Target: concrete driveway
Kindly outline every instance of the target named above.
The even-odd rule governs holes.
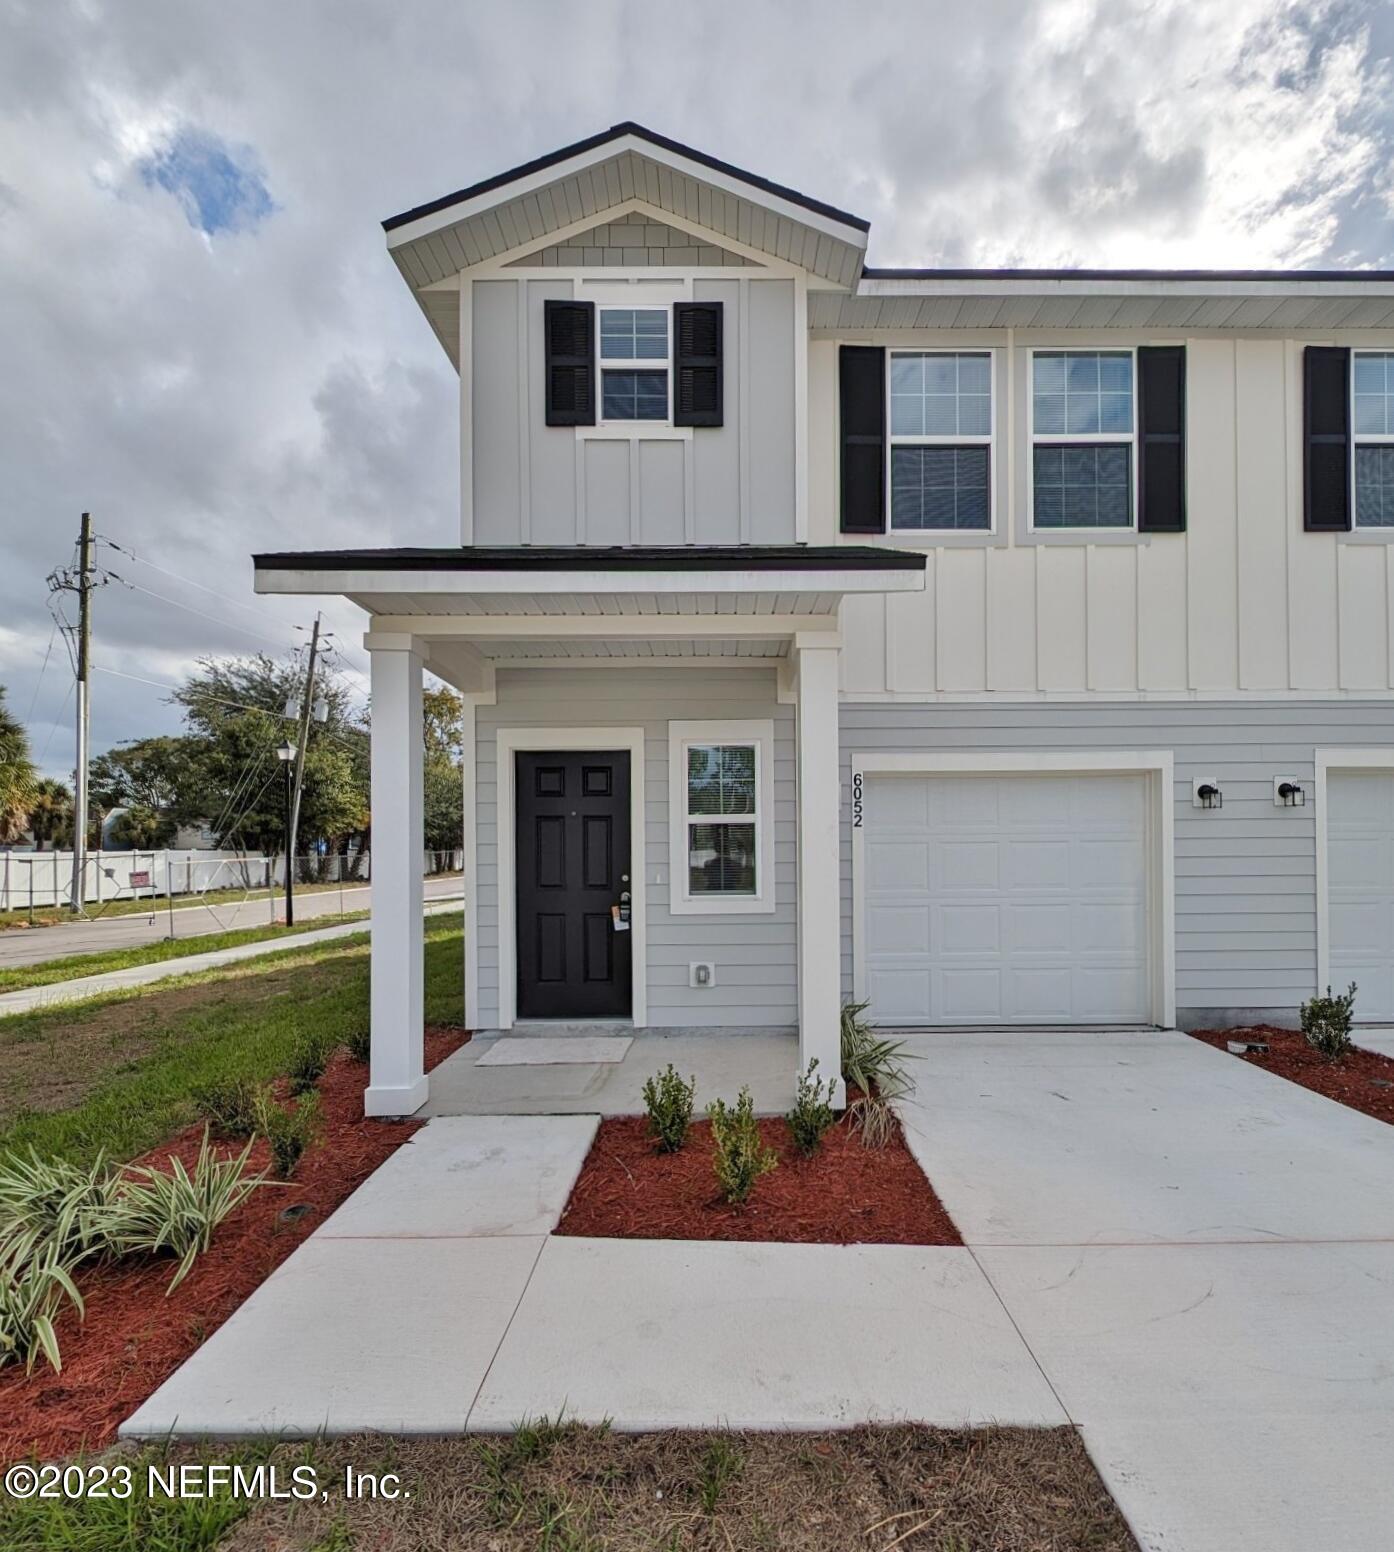
[[[914,1039],[916,1096],[905,1105],[907,1136],[974,1254],[1146,1548],[1163,1552],[1385,1552],[1394,1542],[1394,1130],[1177,1033],[1032,1033],[928,1035]]]

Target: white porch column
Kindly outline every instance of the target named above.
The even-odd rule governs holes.
[[[410,1115],[427,1099],[428,1081],[424,1073],[423,792],[422,645],[411,635],[370,634],[366,639],[371,665],[371,802],[372,824],[371,915],[371,1076],[365,1096],[365,1113],[370,1116]]]
[[[798,779],[798,916],[799,1060],[801,1072],[817,1057],[819,1078],[835,1082],[834,1104],[841,1109],[846,1101],[840,1066],[840,967],[838,643],[816,640],[807,646],[804,632],[796,637],[797,663]]]

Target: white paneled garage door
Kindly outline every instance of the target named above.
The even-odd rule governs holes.
[[[1330,952],[1330,982],[1341,991],[1353,980],[1358,986],[1355,1014],[1358,1021],[1394,1021],[1394,773],[1385,771],[1331,772],[1327,777],[1326,802]]]
[[[903,1024],[1136,1023],[1149,1022],[1148,782],[1141,774],[1059,774],[1055,775],[868,775],[865,787],[865,984],[876,1020]]]

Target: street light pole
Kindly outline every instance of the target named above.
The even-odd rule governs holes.
[[[293,775],[297,752],[295,747],[286,739],[277,748],[277,755],[283,766],[284,780],[284,830],[286,843],[285,856],[285,923],[288,927],[293,925],[293,864],[292,845]]]

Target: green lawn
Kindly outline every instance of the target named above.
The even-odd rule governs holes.
[[[339,917],[312,919],[289,928],[277,925],[238,929],[186,938],[161,940],[124,949],[112,949],[48,960],[31,965],[0,969],[0,993],[63,982],[82,977],[149,964],[160,963],[225,948],[289,937],[329,926],[366,919],[370,912],[362,910]]]
[[[103,1150],[120,1161],[144,1152],[196,1118],[190,1093],[211,1078],[238,1076],[267,1081],[285,1071],[293,1046],[302,1035],[321,1030],[341,1040],[368,1018],[368,937],[365,932],[326,944],[286,949],[240,964],[78,1003],[0,1020],[0,1149],[29,1146],[84,1162]],[[427,1023],[458,1024],[463,1012],[461,922],[454,914],[426,919],[425,1001]]]

